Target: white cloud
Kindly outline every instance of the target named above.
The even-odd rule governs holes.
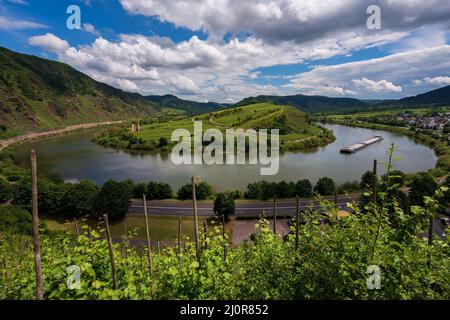
[[[425,84],[440,85],[450,85],[450,77],[446,76],[437,76],[437,77],[430,78],[432,77],[426,77],[421,80],[420,79],[416,80],[413,81],[414,84],[419,85],[425,83]]]
[[[224,34],[229,33],[249,32],[259,39],[263,39],[267,41],[287,41],[291,40],[301,43],[343,32],[353,31],[364,32],[369,36],[375,33],[367,31],[366,24],[367,15],[366,10],[368,6],[374,4],[373,0],[232,0],[123,0],[119,0],[124,9],[131,14],[138,14],[148,16],[157,16],[160,20],[173,23],[177,26],[186,27],[193,30],[206,30],[214,39],[220,39]],[[446,0],[420,1],[414,0],[378,1],[382,11],[382,28],[393,32],[397,32],[420,27],[428,23],[447,22],[450,15],[450,2]]]
[[[82,27],[83,30],[89,33],[90,33],[95,36],[100,36],[100,34],[92,24],[88,23],[84,23]]]
[[[345,91],[335,90],[337,94],[350,90],[358,93],[359,98],[397,98],[407,95],[415,95],[419,91],[424,92],[435,88],[440,79],[443,85],[446,78],[438,78],[444,74],[450,74],[450,45],[436,47],[413,51],[393,54],[385,57],[331,66],[322,66],[296,76],[287,87],[297,89],[302,92],[320,94],[327,94],[331,88],[340,87]],[[412,83],[412,79],[428,79],[428,80]]]
[[[30,21],[25,20],[21,20],[3,16],[0,16],[0,30],[4,30],[8,31],[13,30],[37,29],[44,29],[49,27],[46,25]]]
[[[15,4],[24,5],[28,5],[28,2],[24,0],[6,0],[7,2]]]
[[[403,87],[394,85],[393,83],[386,80],[374,81],[368,79],[364,77],[361,79],[353,79],[352,81],[356,86],[364,89],[370,92],[401,92]]]
[[[47,51],[49,51],[55,53],[61,53],[68,49],[69,47],[69,43],[65,40],[63,40],[54,35],[50,33],[43,35],[30,37],[28,41],[29,44],[34,46],[38,46]]]

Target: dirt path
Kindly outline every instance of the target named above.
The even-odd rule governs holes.
[[[0,140],[0,151],[9,146],[16,143],[23,143],[21,142],[36,140],[36,139],[62,135],[71,132],[83,129],[88,129],[100,126],[108,125],[117,124],[123,123],[123,121],[107,121],[109,122],[90,123],[71,126],[62,129],[54,130],[43,132],[30,132],[25,134],[10,138],[2,140]]]

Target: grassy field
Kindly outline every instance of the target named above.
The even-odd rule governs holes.
[[[204,130],[211,128],[216,128],[224,132],[228,128],[257,129],[262,129],[279,128],[281,143],[293,142],[315,136],[323,131],[319,128],[309,124],[307,115],[292,107],[286,106],[281,106],[268,103],[261,103],[248,106],[223,110],[194,117],[154,123],[149,125],[143,126],[137,136],[145,140],[151,140],[158,141],[160,137],[165,137],[170,141],[172,132],[176,129],[183,128],[193,132],[194,125],[193,121],[202,121]]]
[[[153,241],[174,241],[177,239],[178,231],[178,217],[149,216],[149,222],[150,236]],[[129,214],[121,221],[111,223],[111,233],[113,238],[118,239],[131,231],[133,234],[132,239],[142,240],[146,240],[145,220],[143,215],[137,215]],[[76,229],[73,221],[68,221],[64,219],[46,218],[42,218],[41,220],[49,231],[61,231],[63,230],[75,232]],[[182,217],[182,221],[181,228],[183,237],[188,236],[192,239],[194,235],[194,220],[190,217]],[[219,224],[216,219],[206,219],[199,216],[199,226],[203,227],[204,220],[209,227]],[[95,227],[100,224],[99,220],[93,219],[78,222],[81,231],[81,225],[86,224],[92,227]]]

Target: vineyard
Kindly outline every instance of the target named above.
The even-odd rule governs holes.
[[[71,233],[43,234],[41,238],[42,271],[44,286],[44,299],[450,299],[449,239],[433,241],[431,245],[415,235],[426,229],[427,217],[433,214],[436,200],[429,198],[425,208],[413,207],[409,216],[394,204],[392,208],[398,218],[395,227],[390,221],[387,207],[369,205],[371,214],[362,214],[356,206],[354,215],[339,219],[332,204],[324,202],[329,223],[323,225],[323,212],[309,212],[305,214],[306,223],[301,225],[292,224],[292,233],[284,238],[274,234],[267,221],[262,219],[259,225],[260,232],[254,235],[251,240],[237,247],[230,247],[228,238],[219,225],[199,234],[200,244],[198,255],[193,240],[186,238],[177,246],[164,248],[159,252],[152,250],[149,256],[144,246],[130,245],[131,233],[120,242],[113,243],[111,257],[104,228],[91,230],[86,226],[80,227],[80,235]],[[1,266],[0,299],[34,299],[36,288],[32,239],[28,236],[4,233],[1,239]],[[367,286],[367,269],[369,265],[378,265],[381,270],[381,290],[369,290]],[[79,289],[69,289],[71,276],[66,269],[74,265],[81,269]],[[112,274],[111,259],[115,262],[114,267],[116,274]]]

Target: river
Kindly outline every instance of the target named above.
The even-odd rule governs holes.
[[[90,179],[100,184],[109,179],[120,180],[130,178],[138,182],[156,181],[167,182],[175,189],[189,181],[191,176],[196,175],[209,182],[219,191],[239,189],[244,190],[249,182],[264,180],[272,181],[308,179],[314,183],[321,177],[326,176],[333,178],[338,185],[346,181],[358,180],[366,170],[371,170],[374,158],[380,161],[386,160],[387,147],[392,143],[399,147],[395,154],[401,158],[395,162],[394,167],[408,173],[425,171],[434,167],[437,160],[433,150],[404,135],[391,132],[326,124],[326,128],[333,130],[337,139],[327,146],[299,152],[286,152],[280,155],[280,168],[278,174],[273,176],[260,176],[260,165],[174,165],[170,159],[170,155],[145,152],[126,152],[100,146],[90,141],[95,132],[80,132],[69,135],[25,144],[19,147],[15,155],[16,164],[25,168],[29,167],[29,152],[31,148],[36,149],[38,157],[38,169],[40,174],[70,182],[74,182],[84,179]],[[382,135],[385,139],[354,154],[340,154],[340,149],[365,140],[376,135]],[[380,172],[384,171],[380,163]]]

